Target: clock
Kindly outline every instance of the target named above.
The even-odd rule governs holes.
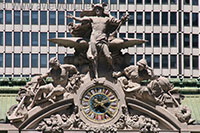
[[[107,80],[104,78],[100,78],[84,83],[77,92],[76,96],[74,98],[74,102],[77,107],[78,105],[78,110],[79,115],[83,122],[84,122],[88,125],[93,127],[108,126],[112,125],[119,119],[122,114],[122,105],[126,105],[125,101],[125,97],[123,89],[122,89],[120,84],[111,82]]]
[[[113,90],[106,86],[102,86],[94,86],[88,89],[83,95],[81,101],[82,106],[83,114],[86,118],[95,123],[103,123],[109,121],[114,117],[115,117],[118,112],[119,104],[119,100],[117,96]]]

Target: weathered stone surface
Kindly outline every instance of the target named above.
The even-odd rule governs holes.
[[[70,132],[82,131],[98,133],[105,132],[130,131],[136,130],[142,132],[158,132],[163,130],[178,131],[186,131],[190,128],[189,124],[193,123],[191,116],[191,112],[188,108],[181,105],[182,96],[175,90],[167,78],[155,76],[152,68],[149,67],[145,59],[139,60],[136,65],[129,65],[130,58],[127,54],[123,55],[120,50],[146,41],[142,40],[134,39],[124,39],[114,38],[113,35],[117,33],[122,23],[128,19],[128,15],[123,16],[120,21],[114,18],[104,11],[104,5],[97,4],[90,10],[81,12],[81,17],[74,17],[70,15],[67,17],[82,22],[79,25],[71,24],[71,33],[76,37],[70,38],[53,39],[49,40],[65,47],[74,47],[76,51],[73,57],[65,57],[65,64],[61,65],[56,58],[50,59],[49,64],[51,68],[46,74],[36,76],[22,88],[20,90],[17,97],[18,105],[12,106],[8,112],[7,116],[11,123],[21,130],[36,130],[49,133],[58,133],[67,130]],[[43,79],[48,77],[52,77],[53,83],[46,84]],[[148,80],[147,84],[142,84],[143,80]],[[82,33],[89,27],[88,33]]]

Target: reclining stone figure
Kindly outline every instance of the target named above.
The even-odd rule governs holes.
[[[146,60],[144,59],[142,59],[138,61],[136,65],[131,65],[127,67],[121,72],[115,72],[113,73],[113,77],[117,78],[121,76],[125,76],[130,80],[133,82],[137,83],[141,83],[141,81],[145,80],[149,80],[149,79],[151,80],[155,78],[153,71],[147,64]]]
[[[50,59],[49,64],[51,68],[47,73],[41,76],[40,77],[38,81],[40,82],[43,79],[47,77],[52,77],[53,81],[53,83],[47,84],[39,87],[32,102],[28,108],[29,109],[30,109],[34,106],[37,101],[42,100],[42,96],[45,92],[46,96],[44,100],[48,100],[54,98],[55,96],[59,96],[64,94],[66,92],[69,82],[69,77],[73,75],[71,74],[77,74],[78,72],[75,66],[73,65],[66,64],[62,65],[59,62],[55,57],[54,57]]]

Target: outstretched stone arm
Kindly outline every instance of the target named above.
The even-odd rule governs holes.
[[[110,19],[110,23],[113,25],[116,25],[120,27],[122,23],[123,23],[128,20],[129,16],[127,13],[126,15],[122,16],[122,18],[120,20],[113,17]]]
[[[50,70],[45,74],[41,75],[38,79],[39,82],[44,79],[50,76]]]
[[[77,69],[74,65],[66,64],[62,65],[64,68],[69,70],[73,72],[78,74],[79,73]]]
[[[73,19],[77,21],[83,22],[84,21],[91,21],[91,19],[87,17],[79,18],[81,17],[75,17],[70,14],[69,15],[65,17],[72,19]]]

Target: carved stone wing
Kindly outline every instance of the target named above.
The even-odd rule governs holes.
[[[57,44],[60,46],[68,47],[73,48],[75,48],[75,50],[79,51],[81,51],[79,52],[84,51],[88,49],[88,40],[78,37],[73,37],[69,38],[59,38],[49,39],[49,41]],[[135,45],[140,44],[147,42],[146,40],[137,39],[131,38],[121,39],[123,38],[116,38],[112,40],[108,43],[110,51],[112,52],[113,51],[118,51],[124,48],[126,48],[131,47]]]
[[[114,51],[123,49],[124,48],[132,47],[138,44],[141,44],[147,42],[146,40],[137,39],[133,38],[117,38],[113,39],[113,40],[109,42],[109,47],[110,51]]]
[[[71,37],[69,38],[57,38],[49,39],[49,41],[59,45],[59,46],[63,46],[67,48],[67,47],[74,48],[75,48],[75,50],[79,51],[83,51],[88,49],[88,40],[78,37]]]

